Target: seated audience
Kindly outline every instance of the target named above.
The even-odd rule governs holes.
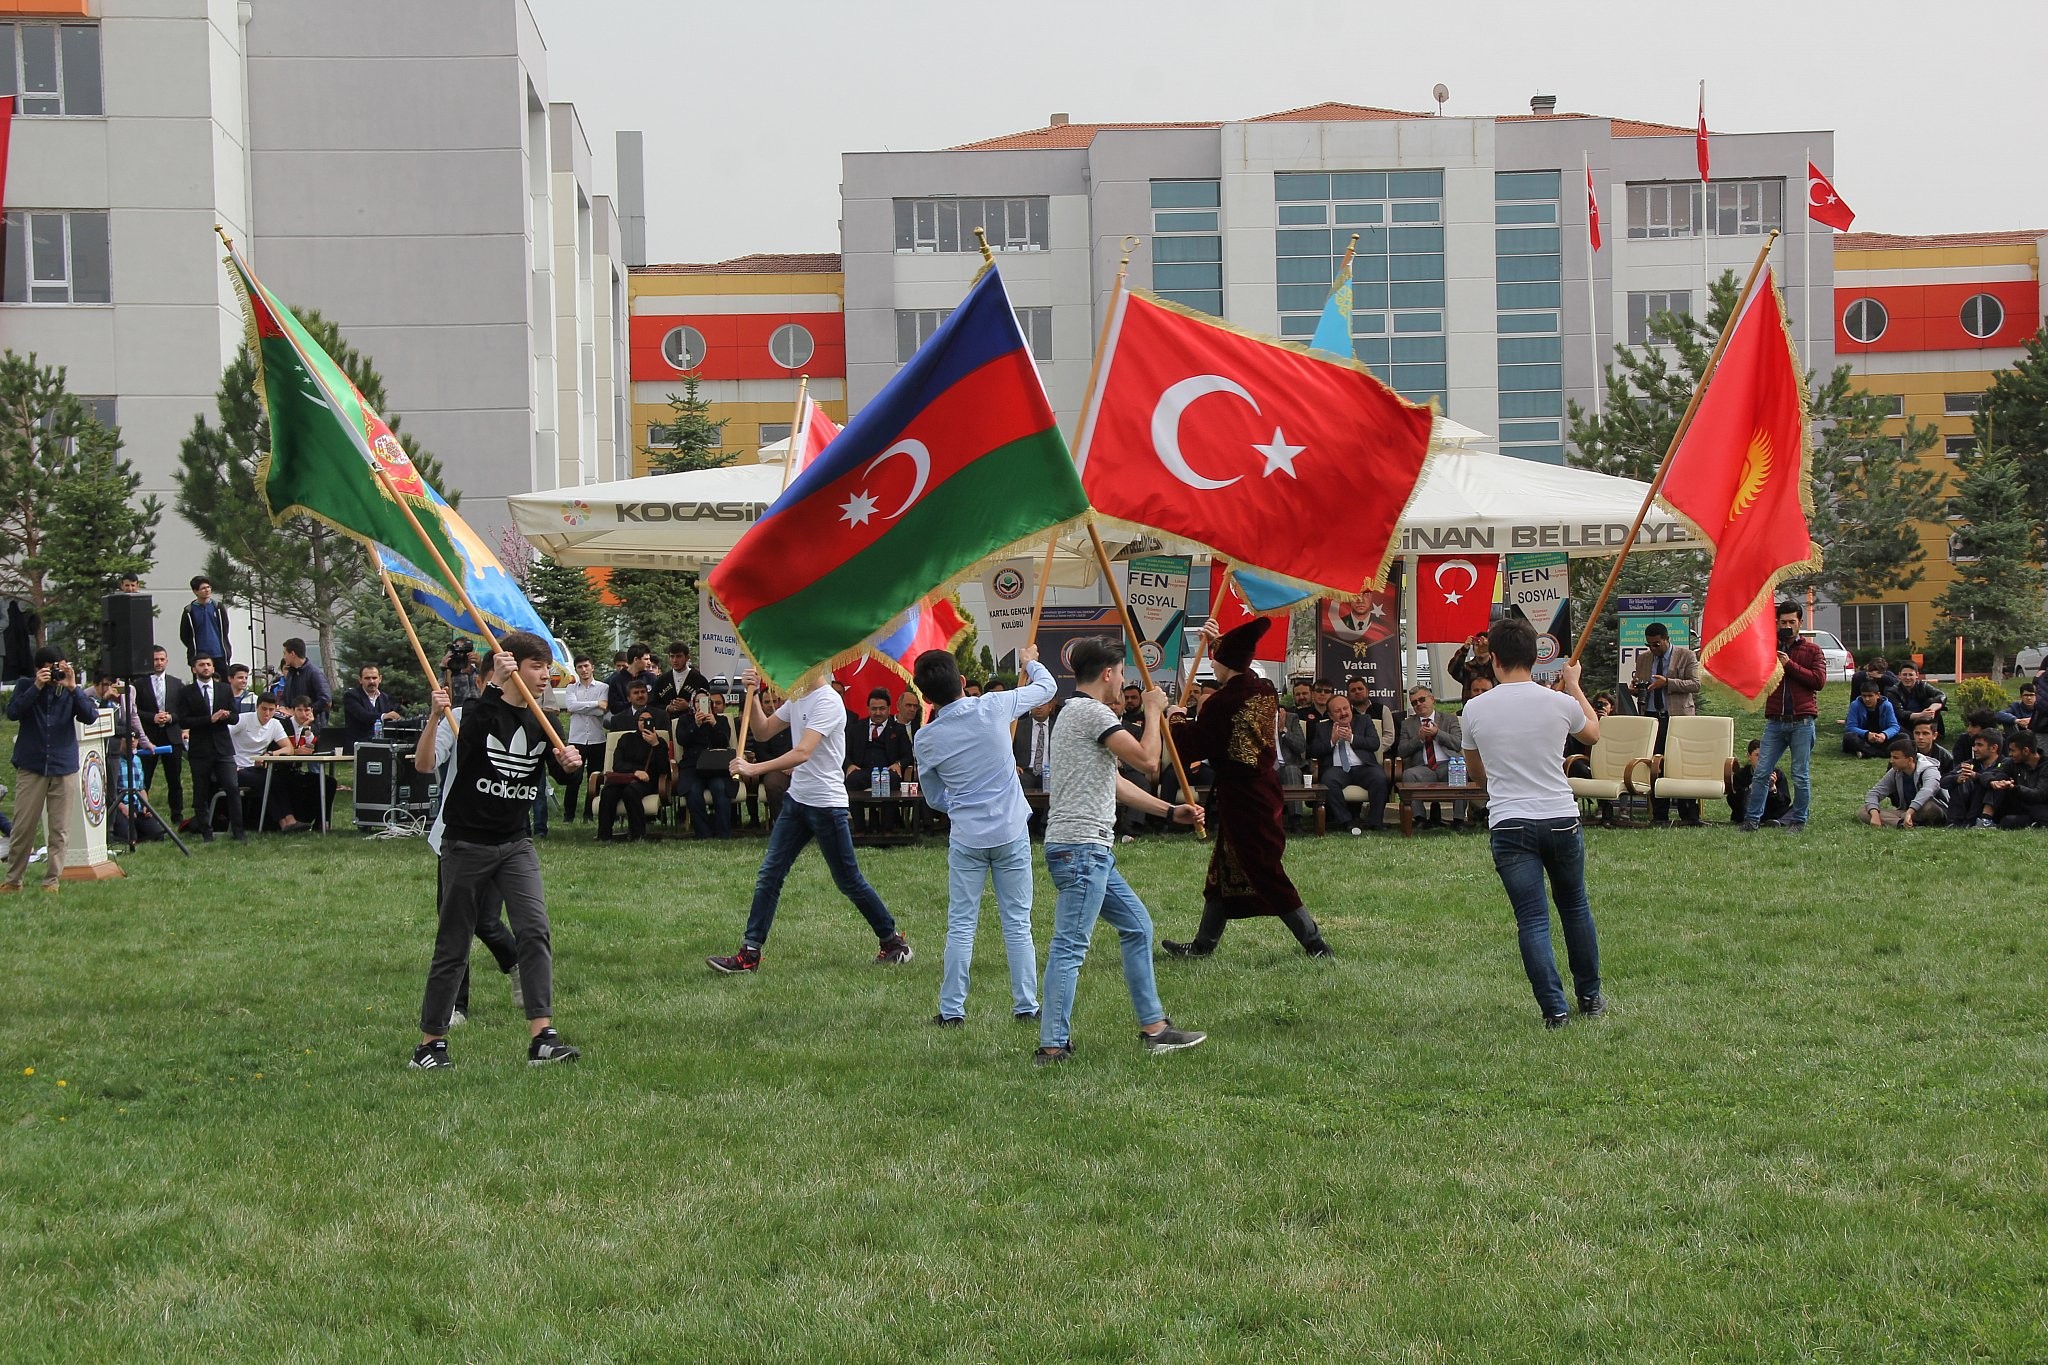
[[[1313,703],[1313,688],[1311,680],[1304,678],[1294,678],[1291,683],[1291,699],[1290,708],[1298,717],[1302,717],[1302,713],[1310,709]]]
[[[767,807],[767,821],[771,826],[778,816],[790,783],[790,771],[784,770],[741,779],[746,802],[749,828],[763,828],[760,805],[764,796]],[[751,763],[765,763],[788,753],[791,746],[791,732],[785,728],[766,740],[749,731],[743,756]],[[764,684],[760,693],[760,703],[764,713],[771,713],[781,705],[781,698]]]
[[[1995,715],[1996,719],[2008,734],[2021,731],[2032,731],[2039,708],[2037,702],[2038,693],[2035,682],[2029,681],[2020,684],[2018,701]]]
[[[1899,737],[1900,727],[1891,703],[1885,699],[1875,681],[1866,681],[1860,694],[1850,702],[1844,724],[1842,747],[1844,753],[1858,758],[1883,757],[1891,740]]]
[[[358,683],[343,692],[343,704],[345,731],[345,749],[352,752],[356,744],[371,740],[379,723],[389,727],[404,719],[395,699],[381,691],[381,669],[376,665],[364,665],[359,671]]]
[[[1897,670],[1898,681],[1889,698],[1902,725],[1909,730],[1916,722],[1931,721],[1935,726],[1937,739],[1944,737],[1946,695],[1927,682],[1917,664],[1903,663]]]
[[[1887,768],[1866,795],[1861,820],[1873,826],[1908,828],[1948,824],[1948,812],[1942,795],[1939,770],[1934,761],[1920,754],[1910,739],[1896,738],[1887,745]]]
[[[909,740],[904,728],[892,715],[892,701],[887,689],[876,687],[868,694],[866,715],[851,726],[846,737],[845,775],[848,791],[863,792],[870,790],[874,768],[888,769],[893,787],[900,786],[910,755]]]
[[[1363,677],[1354,677],[1347,681],[1345,690],[1354,720],[1369,720],[1384,742],[1384,754],[1392,755],[1397,736],[1393,716],[1385,704],[1371,699],[1369,686]]]
[[[629,831],[628,842],[639,842],[647,837],[646,797],[659,794],[663,782],[671,773],[670,743],[653,711],[644,709],[633,716],[635,730],[621,734],[614,747],[613,761],[607,774],[599,804],[597,841],[614,842],[613,830],[619,809],[624,808]]]
[[[1309,705],[1299,713],[1305,725],[1312,727],[1316,722],[1327,719],[1329,702],[1335,691],[1333,683],[1327,679],[1318,678],[1311,684]]]
[[[1389,789],[1387,774],[1378,759],[1380,743],[1377,729],[1369,718],[1354,719],[1348,695],[1336,695],[1331,698],[1329,719],[1318,722],[1310,735],[1309,756],[1320,765],[1325,804],[1336,824],[1355,835],[1384,828],[1384,811]],[[1364,811],[1355,813],[1343,794],[1348,785],[1365,789],[1367,797]]]
[[[982,695],[982,684],[973,680],[962,680],[963,696],[976,697]]]
[[[717,705],[723,695],[703,690],[696,694],[691,712],[676,722],[675,731],[679,755],[674,784],[678,802],[687,815],[695,838],[731,838],[734,833],[734,799],[737,784],[729,771],[734,752],[732,721]]]
[[[1953,770],[1956,761],[1953,754],[1938,742],[1936,721],[1922,720],[1911,723],[1910,734],[1917,752],[1933,760],[1944,778]]]
[[[1447,784],[1451,779],[1450,759],[1462,750],[1460,718],[1438,711],[1432,690],[1418,686],[1409,693],[1410,712],[1401,721],[1394,750],[1402,765],[1400,784],[1404,787]],[[1442,827],[1442,803],[1433,803],[1428,811],[1427,825]],[[1452,802],[1452,822],[1461,824],[1465,818],[1464,802]]]
[[[2003,773],[1992,781],[1994,817],[1998,826],[2009,830],[2048,825],[2048,764],[2043,763],[2040,737],[2027,731],[2013,735],[2006,745],[2008,759]]]
[[[1952,826],[1962,828],[1977,823],[1988,825],[1994,823],[1995,801],[1991,781],[2006,775],[2000,756],[2000,740],[1995,726],[1971,735],[1969,745],[1944,782],[1945,798]]]
[[[264,813],[264,827],[289,832],[306,828],[293,813],[283,770],[270,778],[269,797],[266,804],[263,795],[267,769],[256,760],[265,753],[290,754],[295,748],[277,714],[277,699],[266,693],[254,698],[254,709],[235,718],[230,727],[245,827],[254,826],[253,816],[260,810]]]
[[[924,705],[922,699],[914,687],[906,686],[898,698],[894,714],[897,722],[911,742],[911,758],[906,764],[905,772],[908,780],[915,780],[915,737],[924,722]]]
[[[651,704],[651,682],[644,678],[634,678],[626,685],[623,702],[616,706],[608,706],[605,727],[608,732],[635,733],[639,730],[639,717],[654,713]]]
[[[324,824],[331,816],[333,798],[338,788],[338,780],[326,764],[286,765],[277,775],[273,789],[274,802],[280,789],[286,791],[290,809],[299,823]],[[303,754],[317,752],[319,745],[320,726],[310,697],[301,696],[291,705],[289,715],[280,717],[294,751]]]
[[[1866,688],[1874,684],[1881,695],[1888,697],[1898,686],[1898,679],[1883,656],[1873,656],[1851,675],[1848,694],[1853,698],[1861,695]]]
[[[1752,783],[1757,780],[1756,767],[1760,754],[1761,741],[1753,739],[1748,742],[1745,762],[1734,770],[1730,792],[1727,798],[1731,812],[1731,822],[1738,824],[1745,820]],[[1790,810],[1790,791],[1782,769],[1774,768],[1765,777],[1769,784],[1762,818],[1766,823],[1779,819]]]

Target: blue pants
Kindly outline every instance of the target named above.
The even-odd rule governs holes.
[[[1764,775],[1773,770],[1783,755],[1789,751],[1792,758],[1791,779],[1793,798],[1791,809],[1786,819],[1793,824],[1804,825],[1808,818],[1811,789],[1810,778],[1810,756],[1815,742],[1816,722],[1813,717],[1791,720],[1767,719],[1762,737],[1756,772]],[[1752,822],[1760,822],[1769,790],[1768,783],[1753,781],[1746,818]]]
[[[1166,1018],[1157,992],[1152,959],[1152,924],[1147,910],[1116,869],[1111,848],[1095,844],[1048,844],[1045,849],[1047,866],[1058,893],[1042,996],[1041,1045],[1060,1048],[1070,1045],[1070,1019],[1079,969],[1087,952],[1098,918],[1107,920],[1120,936],[1125,980],[1140,1027],[1148,1028]]]
[[[971,848],[953,844],[948,849],[949,891],[948,924],[939,1005],[941,1017],[964,1017],[971,959],[985,884],[992,879],[1004,938],[1011,985],[1013,1014],[1029,1014],[1037,1009],[1035,948],[1031,927],[1032,889],[1031,848],[1028,836],[994,848]]]
[[[1541,820],[1511,819],[1495,824],[1490,831],[1491,849],[1497,870],[1513,907],[1524,966],[1537,1002],[1547,1018],[1569,1013],[1552,946],[1549,905],[1545,896],[1545,876],[1555,898],[1576,993],[1584,1000],[1599,995],[1601,986],[1596,933],[1585,888],[1583,839],[1576,816]]]
[[[743,940],[745,946],[758,950],[764,946],[776,913],[780,892],[790,869],[805,844],[815,839],[839,890],[860,910],[880,940],[886,940],[896,932],[894,921],[878,894],[861,874],[854,855],[847,808],[808,806],[785,796],[757,879],[752,905]]]

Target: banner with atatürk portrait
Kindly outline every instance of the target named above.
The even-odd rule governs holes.
[[[1370,698],[1396,714],[1405,708],[1400,650],[1399,608],[1404,563],[1398,560],[1391,566],[1386,588],[1354,597],[1323,598],[1317,605],[1318,640],[1317,673],[1342,692],[1352,677],[1365,678]]]

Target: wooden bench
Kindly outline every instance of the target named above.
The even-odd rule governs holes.
[[[1487,791],[1483,784],[1468,783],[1464,784],[1424,784],[1394,787],[1389,800],[1398,799],[1400,828],[1403,838],[1413,838],[1415,834],[1414,812],[1417,806],[1461,801],[1470,802],[1484,802]]]
[[[892,847],[913,845],[931,828],[934,814],[920,796],[893,795],[877,796],[863,792],[850,792],[849,797],[849,816],[852,827],[852,841],[856,847]],[[887,828],[874,828],[881,816],[888,816]]]

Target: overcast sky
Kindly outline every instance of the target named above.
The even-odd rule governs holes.
[[[1560,109],[1689,125],[1704,77],[1710,130],[1834,130],[1834,182],[1864,230],[1913,233],[2048,228],[2041,78],[2048,61],[2048,4],[2040,0],[1867,0],[1847,7],[1808,0],[1627,0],[1045,0],[1009,5],[970,0],[528,0],[548,47],[551,98],[576,103],[598,160],[600,187],[613,187],[613,133],[628,128],[645,132],[650,260],[710,261],[757,251],[836,251],[841,152],[938,148],[1045,124],[1056,110],[1080,122],[1234,119],[1329,100],[1426,111],[1435,82],[1450,86],[1449,116],[1526,112],[1532,92],[1557,94]]]

